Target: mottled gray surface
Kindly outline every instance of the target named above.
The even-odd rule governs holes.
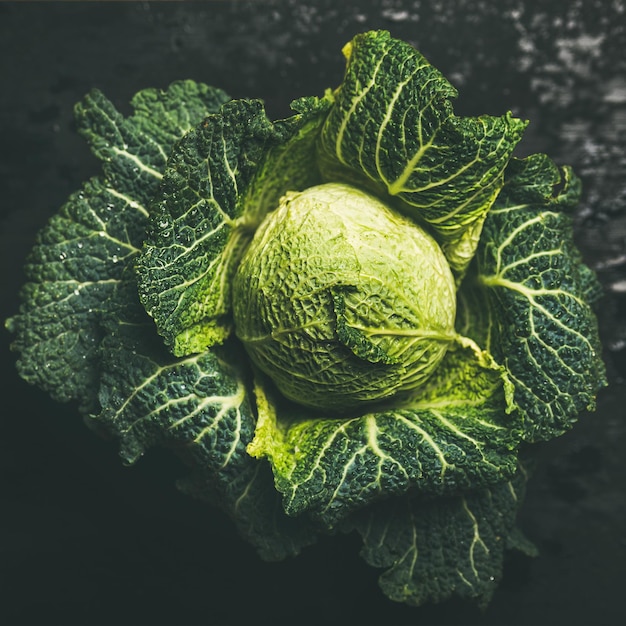
[[[598,411],[561,439],[543,446],[522,516],[523,527],[542,552],[537,560],[514,555],[508,560],[502,585],[486,613],[459,604],[413,609],[387,602],[375,586],[376,572],[358,559],[358,539],[340,536],[309,549],[296,560],[277,564],[262,564],[221,515],[176,493],[170,479],[182,471],[167,456],[152,455],[132,471],[120,467],[114,445],[89,434],[70,407],[60,407],[16,378],[5,331],[2,335],[3,388],[8,407],[1,417],[0,623],[259,623],[614,624],[624,614],[622,593],[626,555],[626,473],[624,469],[626,384],[626,70],[625,4],[623,0],[554,0],[306,1],[286,0],[278,2],[130,3],[0,3],[0,135],[2,319],[16,310],[21,265],[38,228],[97,166],[72,127],[72,104],[93,87],[100,87],[122,109],[135,91],[148,86],[163,87],[178,78],[193,78],[222,87],[233,96],[264,97],[272,117],[287,115],[289,100],[339,84],[344,69],[340,49],[356,32],[381,27],[416,45],[461,91],[456,111],[471,114],[512,112],[531,121],[521,152],[546,151],[559,162],[572,164],[584,183],[584,197],[576,217],[578,239],[588,262],[598,271],[607,293],[601,305],[600,321],[611,385],[600,397]]]

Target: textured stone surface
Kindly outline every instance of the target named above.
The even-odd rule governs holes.
[[[623,611],[622,584],[625,558],[626,476],[622,459],[626,438],[623,416],[626,399],[626,161],[625,4],[623,0],[576,0],[566,3],[535,0],[283,1],[180,3],[0,3],[0,138],[1,318],[15,312],[21,265],[38,228],[96,167],[83,141],[73,132],[72,107],[94,85],[123,108],[135,91],[148,86],[164,87],[174,79],[191,78],[219,86],[234,96],[263,97],[273,118],[287,115],[289,100],[339,84],[343,73],[342,45],[359,31],[381,27],[416,45],[461,91],[457,112],[500,114],[507,110],[531,120],[522,153],[541,150],[574,167],[584,182],[584,198],[576,217],[578,239],[588,262],[597,270],[607,292],[601,307],[601,327],[611,386],[601,395],[597,414],[584,417],[573,432],[543,447],[523,512],[523,527],[541,550],[540,558],[510,557],[501,586],[486,613],[458,604],[413,609],[388,602],[376,588],[376,572],[359,560],[357,537],[329,539],[290,562],[265,565],[237,537],[228,520],[174,491],[171,476],[182,473],[168,457],[151,456],[132,471],[122,468],[111,444],[89,435],[69,406],[58,406],[17,379],[6,333],[2,333],[2,381],[8,410],[2,411],[0,447],[3,575],[0,621],[11,623],[248,623],[253,620],[283,623],[609,624]]]

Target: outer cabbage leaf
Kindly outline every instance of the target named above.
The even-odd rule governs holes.
[[[211,351],[176,359],[166,349],[137,298],[136,284],[131,280],[118,285],[113,297],[119,306],[106,319],[107,334],[103,341],[102,383],[99,396],[103,411],[92,419],[96,426],[119,438],[121,455],[125,463],[131,464],[138,460],[150,446],[162,446],[173,450],[192,470],[192,474],[180,482],[181,489],[187,493],[211,501],[232,516],[240,531],[265,559],[278,559],[298,553],[301,547],[314,541],[316,532],[306,520],[296,521],[286,517],[280,508],[279,496],[273,487],[270,469],[251,458],[245,450],[254,432],[255,418],[250,404],[246,374],[236,364],[243,361],[240,347],[232,343],[222,347],[219,354]]]
[[[296,515],[306,511],[330,528],[350,513],[382,497],[401,494],[413,489],[423,493],[442,494],[499,482],[513,474],[516,467],[519,426],[514,415],[506,415],[508,385],[500,368],[484,353],[477,353],[471,346],[451,350],[418,398],[406,400],[365,414],[339,419],[331,419],[319,414],[303,412],[302,408],[276,400],[268,382],[257,385],[257,403],[259,414],[255,438],[247,450],[254,456],[267,456],[272,465],[277,489],[283,494],[283,504],[287,514]]]
[[[314,142],[329,101],[310,98],[295,103],[300,113],[282,122],[270,123],[260,101],[236,100],[225,105],[219,113],[209,117],[178,144],[171,155],[161,188],[154,201],[154,217],[146,244],[137,265],[140,298],[171,351],[179,356],[201,351],[225,340],[231,330],[231,282],[239,260],[254,231],[267,212],[275,208],[281,195],[287,190],[303,189],[320,181],[314,162]]]
[[[606,382],[596,319],[591,307],[600,290],[592,271],[583,264],[573,241],[571,217],[562,211],[576,203],[579,193],[579,182],[567,167],[562,172],[544,155],[534,155],[524,160],[512,161],[505,186],[486,222],[477,255],[476,279],[485,291],[484,310],[490,315],[493,337],[490,343],[495,355],[504,365],[514,386],[514,404],[524,421],[524,438],[528,441],[545,440],[561,434],[571,426],[581,411],[594,408],[596,393]]]
[[[178,482],[179,490],[191,496],[204,500],[223,509],[233,520],[242,536],[255,547],[260,557],[267,561],[277,561],[299,554],[303,547],[313,544],[317,539],[319,528],[305,517],[292,518],[285,515],[279,496],[274,487],[271,470],[266,464],[255,462],[248,458],[248,463],[232,467],[232,480],[226,484],[216,480],[216,476],[197,468],[193,473]],[[226,474],[220,474],[220,479]]]
[[[369,565],[388,569],[378,579],[383,592],[391,599],[413,605],[447,600],[454,595],[477,601],[482,607],[488,603],[501,577],[505,548],[516,548],[532,556],[537,551],[515,528],[515,517],[522,503],[526,480],[526,473],[521,468],[511,479],[482,490],[471,491],[462,496],[430,498],[411,496],[390,499],[366,510],[357,516],[354,525],[362,536],[364,543],[362,555]]]
[[[359,34],[346,46],[347,68],[342,84],[336,91],[334,104],[324,125],[319,144],[320,166],[325,180],[344,180],[370,189],[382,196],[389,196],[395,208],[431,228],[439,240],[453,270],[461,275],[473,256],[484,219],[502,185],[504,169],[527,123],[508,115],[501,117],[459,117],[454,115],[450,101],[457,93],[453,86],[409,44],[392,38],[386,31]]]
[[[166,91],[150,89],[138,93],[131,102],[135,112],[126,120],[99,91],[92,91],[76,108],[77,127],[90,143],[93,151],[104,163],[105,176],[89,180],[79,192],[75,193],[39,234],[25,268],[29,282],[23,287],[20,312],[7,322],[8,329],[15,333],[14,349],[21,353],[17,366],[22,377],[48,391],[53,398],[62,401],[77,399],[85,410],[94,410],[97,406],[101,332],[99,319],[109,306],[108,301],[124,270],[139,251],[146,229],[148,200],[157,188],[172,144],[211,111],[215,111],[227,98],[223,92],[191,81],[173,83]]]
[[[163,445],[175,449],[195,471],[180,484],[185,491],[212,500],[234,517],[242,533],[255,545],[263,557],[275,559],[294,554],[315,538],[310,524],[285,517],[268,468],[250,458],[244,451],[253,431],[253,420],[240,376],[227,362],[211,354],[175,363],[154,331],[154,325],[139,303],[133,265],[147,230],[149,201],[159,186],[167,155],[175,142],[228,99],[222,91],[189,81],[173,83],[166,91],[144,90],[131,100],[135,113],[126,120],[98,90],[91,93],[76,108],[79,129],[89,140],[96,155],[104,161],[104,176],[92,179],[62,207],[40,234],[26,269],[30,281],[24,287],[20,312],[7,323],[16,336],[14,348],[22,353],[18,365],[23,378],[47,390],[57,400],[79,399],[83,413],[103,413],[90,419],[90,425],[120,437],[124,461],[133,463],[149,445]]]

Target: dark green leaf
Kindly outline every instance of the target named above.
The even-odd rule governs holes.
[[[120,285],[114,297],[120,306],[107,320],[108,333],[103,342],[102,382],[100,395],[103,411],[93,419],[96,426],[119,438],[122,457],[126,463],[135,463],[149,447],[160,446],[173,450],[192,469],[192,474],[179,483],[183,491],[218,505],[231,515],[243,535],[255,545],[264,558],[274,560],[298,553],[301,547],[312,542],[317,534],[310,523],[288,519],[281,510],[279,495],[274,489],[269,468],[248,456],[246,448],[254,433],[255,417],[251,409],[244,364],[246,359],[238,346],[231,343],[221,348],[219,354],[210,351],[177,359],[168,352],[155,332],[153,324],[137,300],[136,290],[130,281]]]
[[[596,393],[605,383],[596,318],[589,302],[597,298],[597,284],[590,270],[584,265],[574,244],[571,218],[559,209],[575,204],[578,185],[571,172],[565,169],[563,181],[556,166],[543,155],[534,155],[523,161],[512,161],[511,175],[486,221],[477,256],[478,281],[485,290],[493,327],[497,328],[496,340],[491,341],[495,356],[505,365],[515,389],[514,403],[524,420],[525,439],[530,441],[548,439],[560,434],[569,428],[582,410],[594,408]]]
[[[521,468],[512,479],[479,491],[471,491],[462,496],[431,498],[412,496],[387,500],[365,511],[356,518],[354,524],[364,541],[362,555],[369,565],[387,569],[378,579],[382,590],[392,600],[413,605],[441,602],[454,596],[474,600],[484,607],[488,603],[502,575],[503,557],[506,548],[516,547],[529,554],[534,554],[534,548],[522,538],[515,526],[515,518],[522,501],[527,477]]]
[[[79,192],[75,193],[39,234],[25,269],[29,281],[23,289],[20,312],[6,324],[15,335],[14,349],[21,353],[17,367],[24,378],[48,391],[57,400],[77,399],[85,410],[96,410],[99,369],[100,320],[115,286],[141,246],[147,224],[147,201],[158,187],[167,154],[178,138],[224,100],[222,92],[188,81],[173,83],[166,91],[146,90],[136,95],[132,102],[136,112],[126,120],[100,92],[94,90],[76,107],[79,129],[89,139],[97,156],[104,160],[105,176],[88,181]]]
[[[358,34],[345,49],[347,67],[343,82],[335,93],[335,102],[322,131],[319,154],[323,176],[327,180],[345,180],[389,198],[397,209],[433,229],[440,241],[452,268],[461,274],[473,256],[484,218],[502,185],[502,173],[527,124],[508,115],[501,117],[459,117],[453,114],[450,100],[456,96],[456,90],[424,57],[407,43],[392,38],[386,31]]]
[[[316,182],[318,175],[312,156],[314,141],[328,103],[324,101],[299,102],[303,113],[276,124],[269,121],[260,101],[237,100],[226,104],[219,113],[209,117],[177,145],[170,158],[161,189],[154,203],[154,216],[148,241],[137,265],[141,300],[173,353],[180,356],[203,350],[226,339],[231,329],[231,282],[239,260],[254,231],[268,211],[275,209],[279,198],[285,191],[300,189]]]

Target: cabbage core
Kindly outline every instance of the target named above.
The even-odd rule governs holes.
[[[456,293],[454,279],[440,247],[428,233],[369,194],[346,184],[331,183],[312,187],[301,193],[288,193],[262,223],[246,251],[235,276],[233,288],[233,309],[236,333],[256,366],[269,375],[284,396],[301,404],[323,409],[342,410],[419,388],[439,364],[455,334]]]

